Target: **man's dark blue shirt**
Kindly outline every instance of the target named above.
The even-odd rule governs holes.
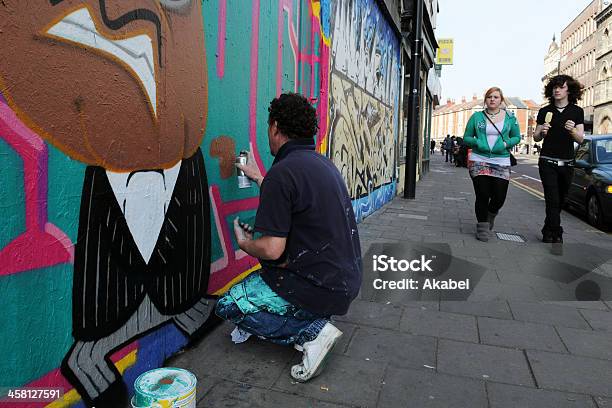
[[[346,313],[351,302],[358,294],[362,279],[362,264],[359,238],[353,210],[344,180],[334,164],[327,158],[315,151],[313,139],[289,140],[280,148],[270,169],[261,185],[260,200],[254,228],[265,236],[287,237],[285,252],[278,261],[262,261],[262,278],[278,295],[296,306],[319,316],[342,315]]]

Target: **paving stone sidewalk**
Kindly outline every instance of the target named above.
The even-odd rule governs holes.
[[[518,235],[527,242],[521,243],[494,239],[486,244],[475,240],[474,198],[467,170],[446,164],[438,155],[433,157],[429,173],[417,185],[416,200],[395,199],[359,225],[364,262],[375,246],[390,243],[421,243],[446,245],[455,260],[471,262],[485,271],[466,301],[435,300],[431,301],[377,300],[365,288],[373,282],[366,276],[360,298],[354,302],[348,314],[335,319],[344,334],[325,370],[319,377],[306,384],[294,383],[289,374],[290,366],[299,362],[300,354],[291,348],[274,345],[252,338],[238,346],[230,341],[231,325],[225,323],[193,349],[177,356],[166,363],[191,370],[198,376],[198,407],[351,407],[564,408],[612,408],[612,301],[575,301],[575,295],[596,285],[609,300],[612,289],[612,235],[595,230],[582,220],[566,212],[561,215],[565,230],[563,254],[551,253],[551,247],[539,242],[545,202],[510,184],[506,203],[496,222],[495,231]],[[580,272],[554,277],[557,270],[567,268],[568,263]]]

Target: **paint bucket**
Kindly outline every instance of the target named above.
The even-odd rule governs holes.
[[[196,387],[197,379],[191,372],[178,368],[166,367],[148,371],[142,374],[136,379],[134,387],[135,394],[132,400],[132,408],[196,408]]]

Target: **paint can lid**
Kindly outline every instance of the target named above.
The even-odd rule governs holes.
[[[135,399],[139,406],[147,406],[152,404],[157,401],[174,399],[182,397],[190,393],[195,389],[197,381],[196,377],[190,372],[184,369],[169,367],[165,367],[148,371],[140,375],[136,380],[134,385]]]

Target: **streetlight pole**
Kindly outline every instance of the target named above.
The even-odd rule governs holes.
[[[412,56],[411,63],[409,105],[408,106],[408,117],[406,155],[404,185],[404,199],[415,199],[417,166],[418,141],[420,125],[420,107],[421,91],[420,70],[422,58],[422,36],[423,14],[424,0],[413,0],[413,18],[411,34],[412,38]]]

